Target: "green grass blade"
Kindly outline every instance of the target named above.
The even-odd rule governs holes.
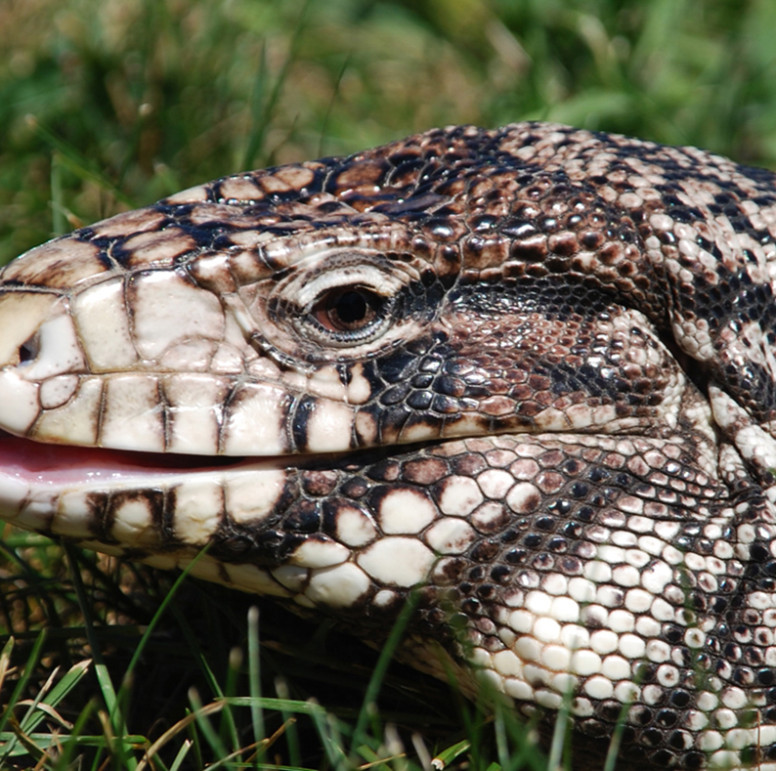
[[[254,738],[257,742],[265,737],[265,728],[263,712],[261,707],[262,699],[261,695],[260,662],[259,609],[254,606],[249,609],[247,616],[248,656],[248,675],[249,691],[251,699],[250,710]]]
[[[123,738],[128,733],[123,714],[119,708],[119,701],[108,670],[102,655],[101,647],[95,633],[94,619],[81,574],[77,567],[77,560],[74,546],[66,542],[63,546],[70,564],[73,583],[84,618],[84,628],[94,659],[94,671],[100,692],[107,711],[107,721],[105,728],[110,731],[106,749],[124,764],[128,771],[134,771],[136,764],[135,759],[127,753]],[[97,771],[99,753],[95,755],[93,767]]]
[[[350,750],[350,757],[354,758],[357,753],[357,749],[365,742],[367,724],[375,713],[375,704],[387,670],[418,602],[419,596],[418,592],[412,592],[409,596],[397,618],[385,643],[372,673],[364,695],[362,705],[353,734]]]
[[[212,725],[208,716],[208,710],[203,704],[198,694],[194,688],[189,691],[189,698],[192,710],[196,720],[196,724],[201,732],[204,739],[210,746],[215,757],[223,757],[227,755],[228,751]]]
[[[26,688],[33,671],[37,663],[42,649],[46,634],[45,628],[38,635],[26,663],[22,674],[4,708],[0,713],[0,733],[4,730],[8,721],[12,718],[14,710]],[[13,741],[0,749],[0,761],[13,749]],[[9,654],[13,646],[13,640],[9,639],[3,649],[3,654]]]
[[[109,179],[99,172],[93,169],[93,163],[68,142],[59,137],[56,133],[45,126],[36,117],[29,115],[28,120],[29,124],[41,138],[54,150],[58,152],[58,163],[69,170],[80,178],[94,183],[100,188],[110,192],[118,200],[128,206],[133,206],[133,202]]]
[[[299,734],[295,721],[291,716],[290,711],[284,706],[277,707],[281,714],[283,721],[286,726],[286,744],[289,755],[289,761],[292,766],[301,766],[301,755]],[[278,697],[281,702],[289,700],[289,690],[288,685],[283,679],[279,678],[275,681],[275,686]],[[254,732],[256,731],[255,722],[254,724]]]
[[[40,700],[35,700],[28,713],[20,723],[21,730],[30,734],[47,716],[45,711],[38,708],[40,704],[55,708],[74,689],[87,673],[91,662],[86,660],[74,665],[54,686],[48,694],[40,694]]]

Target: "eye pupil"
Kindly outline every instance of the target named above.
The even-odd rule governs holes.
[[[314,309],[313,314],[317,322],[325,329],[330,332],[355,334],[366,330],[379,318],[386,299],[368,289],[357,287],[347,287],[331,291],[322,298]]]
[[[339,318],[344,324],[351,325],[363,320],[366,317],[369,307],[362,293],[355,291],[347,291],[339,295],[335,304],[334,310]]]

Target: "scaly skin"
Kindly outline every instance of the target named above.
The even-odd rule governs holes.
[[[621,767],[776,768],[776,622],[774,322],[776,179],[705,153],[545,124],[517,124],[494,132],[467,127],[433,131],[345,159],[329,159],[229,177],[91,226],[33,250],[0,273],[0,426],[12,435],[0,442],[0,514],[15,524],[164,567],[181,566],[209,544],[197,573],[244,590],[275,596],[304,611],[333,614],[368,639],[380,640],[415,586],[420,594],[403,653],[415,666],[442,675],[447,655],[471,691],[483,678],[512,698],[521,713],[544,709],[548,723],[570,688],[575,729],[590,763],[627,704]]]

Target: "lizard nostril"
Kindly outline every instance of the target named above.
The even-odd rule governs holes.
[[[39,334],[36,332],[21,345],[20,345],[18,350],[19,364],[22,365],[27,364],[34,360],[38,355],[40,348],[40,343]]]

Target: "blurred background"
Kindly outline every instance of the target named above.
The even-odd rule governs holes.
[[[776,5],[770,0],[579,0],[223,0],[1,0],[0,17],[0,263],[51,236],[127,208],[143,205],[192,184],[240,170],[324,155],[349,153],[440,124],[473,123],[491,127],[524,119],[553,120],[678,144],[696,144],[753,164],[776,166]]]

